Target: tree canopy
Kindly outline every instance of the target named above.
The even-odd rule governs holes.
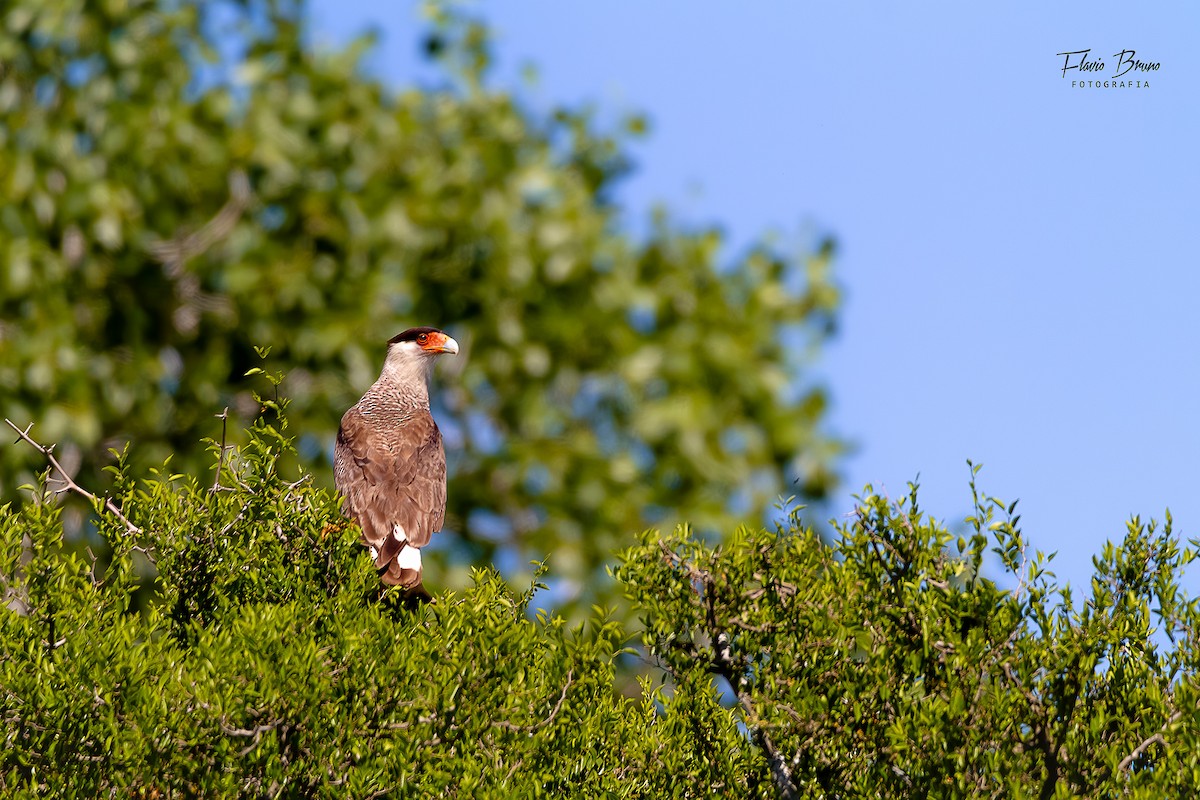
[[[113,449],[134,441],[130,461],[144,469],[172,455],[175,469],[194,474],[208,466],[198,442],[216,436],[224,407],[244,423],[257,413],[245,373],[258,365],[254,347],[273,347],[272,368],[285,370],[300,458],[324,485],[337,419],[377,376],[387,338],[414,323],[446,328],[465,348],[435,379],[435,413],[446,434],[450,473],[448,529],[460,585],[470,562],[495,561],[516,579],[529,561],[550,555],[574,592],[602,585],[606,555],[647,525],[688,521],[712,532],[763,513],[779,495],[827,493],[839,445],[822,430],[826,397],[802,368],[830,329],[839,297],[829,275],[830,243],[797,257],[762,243],[730,260],[718,229],[686,230],[663,212],[646,236],[634,237],[609,198],[629,165],[624,144],[642,119],[605,131],[587,111],[527,109],[513,93],[489,86],[487,28],[460,15],[440,12],[427,30],[427,50],[445,66],[441,84],[396,89],[365,73],[360,63],[367,39],[343,51],[317,51],[307,43],[303,3],[12,0],[0,13],[0,377],[4,415],[23,424],[36,420],[71,472],[97,483]],[[27,452],[1,452],[8,498],[36,467]]]
[[[224,456],[213,484],[166,469],[139,476],[121,459],[111,500],[97,499],[98,530],[111,547],[111,562],[62,553],[62,512],[42,485],[29,503],[0,509],[0,733],[0,792],[7,796],[264,797],[421,796],[522,797],[1185,797],[1200,785],[1199,608],[1181,582],[1197,551],[1166,525],[1132,520],[1122,543],[1105,546],[1089,590],[1078,596],[1059,584],[1019,529],[1014,505],[977,493],[968,536],[957,537],[917,507],[917,489],[896,503],[869,492],[830,543],[794,519],[775,530],[740,527],[715,547],[681,527],[669,536],[650,530],[615,563],[614,575],[643,621],[645,654],[663,673],[623,692],[618,661],[631,642],[629,629],[600,609],[577,627],[539,605],[540,580],[518,595],[491,570],[477,570],[470,587],[413,609],[382,588],[330,492],[286,466],[287,429],[262,419],[250,430],[247,443]],[[155,597],[142,612],[130,604],[145,559],[155,565]],[[989,547],[998,553],[1013,588],[1005,589],[981,573]]]

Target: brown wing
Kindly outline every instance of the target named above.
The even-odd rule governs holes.
[[[421,547],[443,526],[446,496],[446,463],[439,430],[428,411],[420,410],[398,424],[370,424],[356,405],[346,412],[341,422],[335,447],[335,484],[345,498],[345,510],[362,526],[364,542],[379,550],[381,569],[395,556],[396,546],[389,546],[395,526],[401,526],[410,546]]]

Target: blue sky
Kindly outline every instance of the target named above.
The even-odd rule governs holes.
[[[869,4],[666,2],[615,4],[530,1],[480,7],[496,31],[497,84],[517,88],[523,65],[536,65],[540,79],[523,94],[539,104],[591,102],[610,113],[647,112],[652,134],[633,148],[639,167],[617,193],[634,228],[655,203],[666,203],[683,222],[723,224],[735,250],[767,231],[796,239],[815,229],[838,239],[837,271],[846,296],[839,335],[819,366],[833,397],[832,427],[858,447],[844,464],[845,488],[832,510],[845,514],[863,483],[897,497],[919,472],[923,507],[957,530],[969,510],[967,457],[984,464],[980,487],[1008,502],[1019,497],[1023,530],[1037,549],[1057,551],[1056,574],[1082,589],[1105,539],[1120,539],[1130,515],[1160,518],[1169,506],[1179,531],[1200,536],[1200,496],[1197,492],[1200,255],[1200,5],[1176,1],[1149,6],[1110,2]],[[370,68],[388,82],[403,87],[423,72],[417,55],[418,3],[362,0],[315,0],[311,6],[317,42],[340,43],[372,26],[383,36]],[[1071,88],[1071,81],[1111,77],[1125,48],[1161,65],[1144,88]],[[1107,66],[1098,74],[1062,74],[1062,52],[1087,49]]]

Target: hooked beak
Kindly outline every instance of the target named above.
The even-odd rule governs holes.
[[[431,341],[423,348],[428,352],[442,354],[457,354],[459,351],[459,344],[452,338],[443,334],[437,340],[431,337]]]

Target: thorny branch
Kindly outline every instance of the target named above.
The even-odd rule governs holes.
[[[128,519],[110,497],[105,497],[102,503],[100,498],[77,484],[62,466],[52,453],[54,445],[44,446],[37,442],[29,435],[29,431],[32,427],[33,422],[23,430],[6,417],[5,423],[19,434],[20,439],[25,441],[43,455],[61,478],[64,486],[59,492],[69,491],[87,499],[113,515],[123,524],[129,533],[136,535],[141,534],[142,530]]]

